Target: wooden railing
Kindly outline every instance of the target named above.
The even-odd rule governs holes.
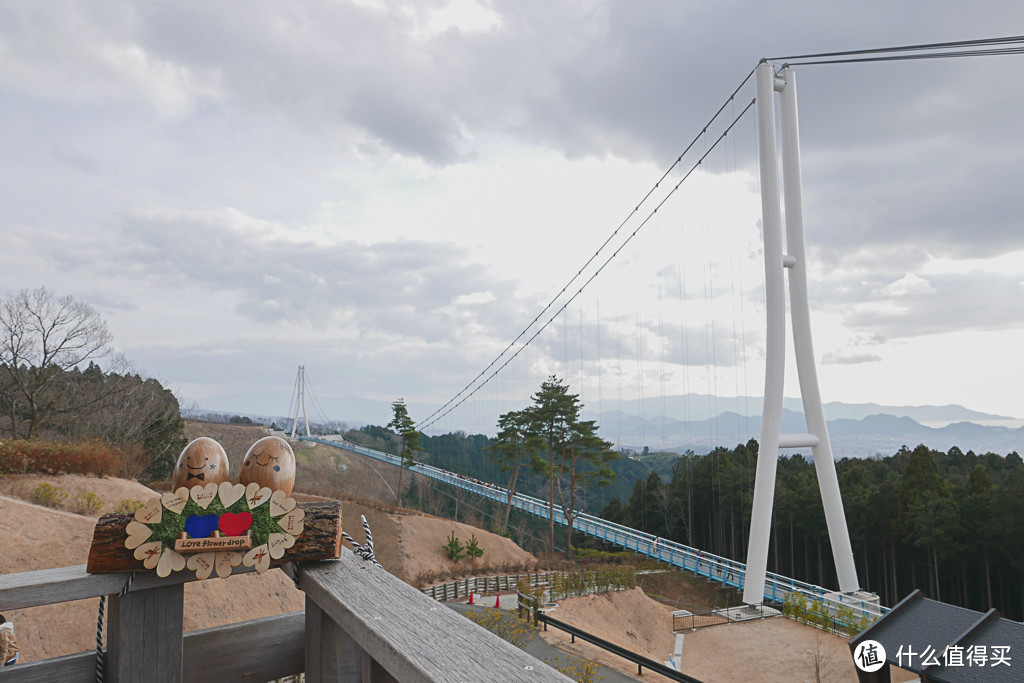
[[[137,573],[126,594],[119,595],[126,582],[127,574],[86,574],[84,565],[0,576],[0,606],[9,610],[109,595],[105,681],[122,682],[260,682],[305,672],[307,682],[431,682],[450,681],[569,682],[566,676],[376,567],[345,551],[340,560],[302,564],[293,571],[299,586],[306,594],[306,612],[297,612],[183,634],[183,584],[195,578],[191,572],[179,572],[161,580],[152,572]],[[81,653],[0,668],[0,683],[16,681],[84,683],[96,681],[96,652]]]
[[[424,594],[438,601],[453,601],[468,597],[471,591],[479,595],[488,593],[511,592],[518,592],[520,581],[528,581],[531,587],[550,585],[555,575],[553,572],[539,573],[531,573],[470,577],[426,587],[421,589]]]

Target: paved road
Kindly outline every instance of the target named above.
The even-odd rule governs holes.
[[[525,648],[525,651],[542,661],[558,658],[564,660],[567,655],[538,636],[533,639]],[[447,602],[443,604],[452,609],[461,613],[469,611],[482,611],[489,607],[493,607],[494,597],[477,599],[477,604],[471,605],[461,602]],[[638,679],[630,677],[615,670],[600,665],[598,672],[598,678],[603,677],[603,683],[635,683]],[[504,610],[506,596],[502,596],[501,604]]]

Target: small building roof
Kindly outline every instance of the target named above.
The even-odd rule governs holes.
[[[866,640],[878,641],[885,650],[887,663],[883,670],[892,665],[919,674],[924,683],[1014,682],[1024,680],[1024,624],[1002,618],[994,608],[984,613],[926,598],[919,590],[915,590],[886,614],[850,641],[851,652],[856,653],[857,645]],[[888,680],[888,674],[857,672],[862,682]]]

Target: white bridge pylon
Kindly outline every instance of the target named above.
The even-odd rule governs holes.
[[[811,336],[806,277],[796,85],[795,72],[786,66],[776,75],[771,64],[763,61],[756,69],[757,122],[765,268],[767,333],[766,338],[766,371],[763,410],[747,558],[743,602],[752,605],[763,602],[779,448],[811,447],[841,592],[850,593],[860,588],[819,390]],[[783,404],[786,326],[785,275],[787,268],[795,357],[807,429],[807,434],[780,435]],[[785,219],[783,226],[774,102],[776,90],[780,94],[779,103]]]
[[[291,438],[295,438],[296,432],[298,427],[300,415],[305,427],[305,436],[310,437],[310,430],[308,420],[306,413],[304,396],[305,394],[305,365],[299,365],[295,387],[295,394],[292,396],[297,396],[291,433]]]

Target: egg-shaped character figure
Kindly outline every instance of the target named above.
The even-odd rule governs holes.
[[[240,483],[247,485],[254,482],[272,490],[283,490],[289,497],[294,486],[295,472],[295,456],[290,446],[282,437],[268,436],[257,441],[249,449],[242,464],[239,477]]]
[[[219,484],[229,480],[229,465],[227,456],[222,446],[212,438],[206,437],[199,437],[188,444],[183,450],[179,457],[173,473],[171,484],[173,491],[181,487],[190,488],[197,486],[204,486],[210,483]]]

